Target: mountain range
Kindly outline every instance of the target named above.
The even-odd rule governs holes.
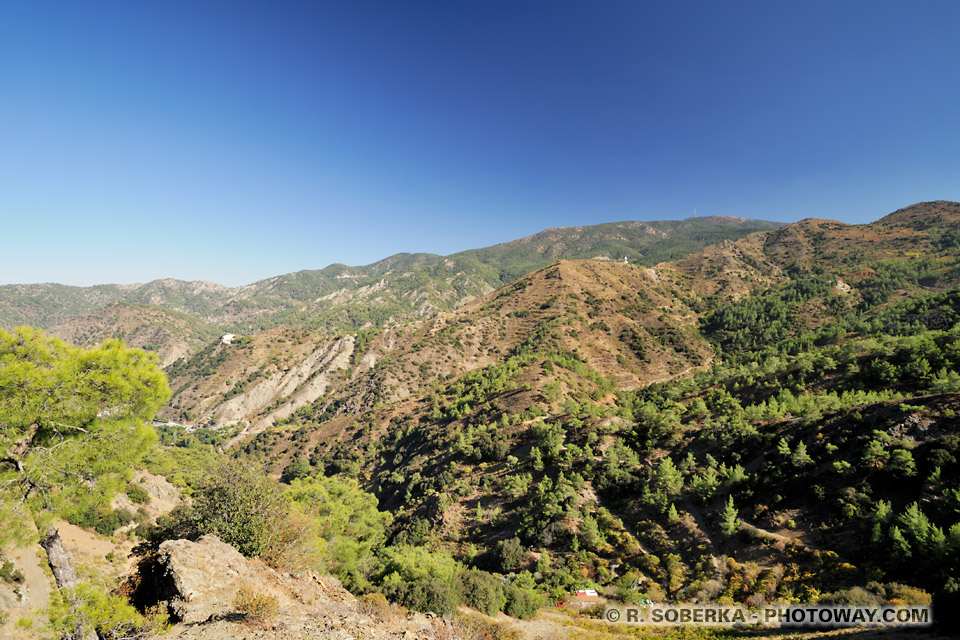
[[[588,584],[627,600],[641,592],[653,599],[760,603],[773,600],[811,602],[921,601],[960,590],[960,431],[960,203],[939,201],[913,205],[861,226],[813,218],[788,225],[724,218],[553,229],[514,242],[448,256],[400,254],[366,267],[333,266],[274,278],[236,289],[175,281],[82,288],[23,284],[0,289],[0,316],[6,325],[31,322],[81,345],[116,337],[160,354],[174,397],[161,413],[160,440],[187,466],[189,452],[208,451],[253,459],[285,483],[317,475],[354,478],[393,515],[390,543],[443,549],[466,566],[487,569],[557,594]]]

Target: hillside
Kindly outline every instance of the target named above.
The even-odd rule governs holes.
[[[91,311],[49,328],[48,333],[79,346],[91,346],[113,338],[122,339],[127,345],[158,353],[162,367],[166,367],[181,358],[187,357],[216,337],[217,329],[183,313],[175,312],[156,306],[142,304],[114,303],[98,309]]]
[[[677,274],[678,282],[705,298],[718,294],[731,299],[762,287],[787,281],[793,271],[821,273],[827,271],[857,282],[880,276],[874,283],[880,283],[890,270],[910,270],[923,272],[922,278],[914,278],[914,284],[928,289],[935,288],[934,283],[920,280],[932,276],[945,279],[937,285],[941,287],[960,282],[960,275],[951,270],[960,242],[956,229],[960,221],[960,203],[939,201],[910,206],[867,225],[850,225],[828,220],[808,219],[767,232],[754,233],[736,241],[724,241],[663,267],[670,274]],[[864,290],[878,289],[879,284],[864,284]]]
[[[125,550],[135,536],[140,568],[112,598],[129,597],[150,620],[155,604],[175,617],[177,637],[233,634],[242,619],[239,584],[251,585],[280,605],[271,622],[304,632],[349,628],[371,634],[404,627],[405,613],[356,623],[312,609],[308,600],[319,585],[361,616],[393,610],[385,598],[413,609],[452,615],[463,604],[492,615],[532,616],[543,603],[588,587],[620,602],[923,604],[938,600],[937,616],[953,611],[960,575],[960,254],[954,229],[960,228],[960,204],[936,202],[903,209],[866,226],[811,219],[708,246],[680,259],[646,266],[592,256],[552,261],[484,294],[463,297],[452,309],[397,315],[354,331],[267,325],[225,337],[217,324],[151,304],[115,303],[54,329],[72,341],[91,344],[114,336],[157,351],[164,360],[173,396],[160,417],[196,426],[157,424],[161,447],[144,451],[145,472],[103,488],[108,503],[91,498],[64,506],[63,516],[83,540],[93,528],[114,541],[96,548]],[[356,318],[400,291],[389,278],[433,268],[430,256],[407,255],[379,267],[379,281],[327,299],[349,313],[356,295],[366,296]],[[183,552],[210,601],[179,595],[156,566]],[[558,614],[512,625],[533,637],[562,628],[594,633],[603,624]],[[307,272],[273,281],[274,301],[297,294],[306,302],[319,281]],[[170,283],[151,287],[199,305],[221,290],[196,291]],[[222,584],[203,576],[214,553],[240,572]],[[562,239],[552,229],[519,244],[545,254]],[[193,498],[178,505],[149,495],[158,483]],[[44,582],[23,554],[10,554],[31,584]],[[469,615],[456,621],[501,634],[507,629]],[[585,230],[558,230],[566,234],[561,252],[574,251]],[[304,568],[333,573],[360,601]],[[433,276],[404,291],[443,291]],[[0,586],[0,594],[12,603],[17,587]]]
[[[658,598],[801,598],[842,591],[871,582],[874,595],[898,581],[936,591],[960,578],[950,556],[960,550],[960,525],[953,514],[960,482],[955,414],[960,407],[960,302],[958,256],[950,231],[960,226],[960,205],[929,202],[859,227],[816,219],[714,245],[685,259],[648,268],[595,261],[561,261],[424,324],[366,334],[340,382],[240,447],[288,479],[318,473],[356,477],[397,517],[393,540],[448,548],[465,562],[495,571],[537,570],[546,590],[565,590],[584,582],[615,591],[636,579]],[[504,564],[502,548],[514,538],[534,550]],[[541,560],[548,555],[554,564],[545,572]]]
[[[180,417],[210,415],[219,424],[229,426],[243,419],[256,432],[276,421],[360,411],[379,403],[393,403],[416,397],[441,382],[499,362],[523,349],[540,348],[549,341],[558,353],[568,353],[587,362],[618,389],[632,389],[647,383],[689,373],[711,360],[713,350],[692,330],[695,316],[683,299],[661,282],[654,270],[630,265],[592,261],[563,261],[528,275],[505,288],[427,322],[397,330],[390,329],[331,340],[310,332],[273,330],[257,334],[236,345],[216,344],[202,351],[185,364],[179,363],[169,369],[175,397],[171,407]]]

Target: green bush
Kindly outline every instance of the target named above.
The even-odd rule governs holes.
[[[897,601],[912,605],[929,606],[932,602],[932,596],[923,589],[897,583],[889,583],[885,585],[885,590],[888,600],[892,602]]]
[[[281,477],[281,481],[288,484],[297,479],[302,479],[309,478],[313,471],[312,467],[308,459],[298,458],[285,467]]]
[[[539,593],[530,589],[523,589],[513,585],[506,585],[504,591],[506,598],[506,604],[504,608],[504,612],[511,616],[518,618],[528,618],[535,617],[538,610],[544,603],[544,597]]]
[[[65,513],[65,519],[72,524],[88,529],[92,529],[103,535],[112,535],[117,529],[126,525],[133,521],[134,517],[128,509],[113,510],[106,506],[94,507],[87,505],[82,505],[76,509]]]
[[[497,548],[498,556],[501,568],[506,573],[514,570],[520,567],[527,558],[527,552],[518,538],[514,537],[500,542]]]
[[[15,568],[13,564],[8,560],[4,559],[0,567],[0,579],[8,583],[14,583],[18,584],[24,582],[24,576],[21,570]]]
[[[443,615],[453,613],[459,603],[459,595],[456,589],[456,577],[459,570],[457,564],[449,554],[441,551],[432,552],[420,547],[401,546],[385,548],[383,552],[385,565],[379,587],[386,597],[409,608],[421,611],[430,611]]]
[[[135,504],[149,504],[151,500],[149,493],[142,487],[137,484],[131,483],[127,486],[126,493],[131,502]]]
[[[289,515],[289,504],[282,494],[282,486],[255,465],[232,460],[224,460],[210,471],[205,484],[201,486],[194,497],[192,513],[194,523],[199,535],[214,533],[223,541],[233,546],[246,556],[253,557],[277,551],[278,534]]]
[[[184,538],[194,540],[206,534],[214,534],[248,557],[259,557],[272,566],[295,573],[310,569],[319,569],[323,566],[316,528],[310,518],[296,510],[284,494],[282,486],[254,463],[232,460],[220,460],[208,467],[204,482],[197,487],[192,504],[178,506],[167,515],[159,517],[155,526],[141,525],[137,533],[146,540],[134,550],[138,555],[155,551],[164,540]]]
[[[459,572],[458,578],[458,586],[461,602],[491,616],[495,615],[502,610],[506,602],[503,586],[497,578],[486,572],[472,569]]]

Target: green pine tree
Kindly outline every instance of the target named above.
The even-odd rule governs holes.
[[[729,496],[725,507],[721,513],[721,520],[720,527],[722,532],[729,537],[733,535],[739,528],[738,511],[734,505],[733,497]]]
[[[671,503],[667,513],[667,518],[669,522],[674,523],[679,521],[680,517],[675,505]]]

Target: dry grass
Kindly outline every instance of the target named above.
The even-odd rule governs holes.
[[[274,596],[262,593],[244,585],[239,588],[234,598],[233,605],[237,613],[242,615],[247,622],[261,622],[276,615],[279,610],[278,599]]]

